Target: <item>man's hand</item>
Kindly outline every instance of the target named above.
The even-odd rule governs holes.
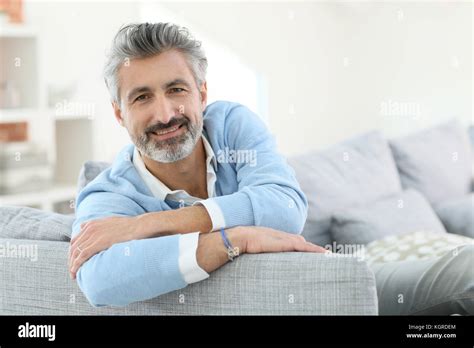
[[[306,241],[304,237],[300,235],[297,235],[284,232],[265,227],[253,226],[248,227],[238,227],[245,235],[244,253],[259,253],[282,252],[305,252],[326,253],[329,251],[322,247]]]
[[[71,278],[75,280],[77,271],[83,263],[93,256],[101,251],[109,248],[114,244],[140,238],[141,233],[139,217],[110,217],[102,219],[91,221],[82,224],[80,234],[76,237],[72,239],[69,252],[69,267]]]
[[[82,224],[80,234],[71,241],[69,257],[69,263],[70,275],[74,280],[78,270],[84,262],[96,254],[111,247],[114,244],[136,239],[142,239],[182,233],[187,233],[199,231],[208,232],[212,228],[212,223],[205,207],[200,205],[173,210],[147,213],[134,217],[111,217],[92,221]]]

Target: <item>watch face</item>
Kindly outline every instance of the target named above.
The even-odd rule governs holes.
[[[228,256],[230,260],[232,260],[236,257],[239,256],[239,248],[237,247],[233,247],[235,248],[228,248]]]

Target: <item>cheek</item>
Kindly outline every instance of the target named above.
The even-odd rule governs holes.
[[[151,123],[147,123],[144,117],[141,116],[140,113],[135,110],[132,112],[127,113],[127,117],[125,118],[124,119],[125,125],[127,129],[130,134],[139,135],[143,134],[144,130]]]
[[[140,124],[139,126],[136,121],[134,123],[130,118],[126,118],[125,120],[124,118],[124,125],[127,130],[128,134],[133,137],[137,137],[141,135],[143,132],[143,127],[140,128]]]

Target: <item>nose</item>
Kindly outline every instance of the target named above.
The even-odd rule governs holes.
[[[153,106],[153,119],[162,123],[165,124],[169,123],[172,118],[178,115],[178,108],[174,104],[174,103],[164,96],[160,97],[157,97]]]

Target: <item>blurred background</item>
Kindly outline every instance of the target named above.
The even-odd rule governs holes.
[[[111,161],[121,148],[130,141],[125,130],[116,123],[101,73],[105,55],[116,32],[122,25],[132,22],[173,22],[187,27],[202,42],[209,59],[208,85],[210,102],[221,99],[239,102],[248,106],[264,119],[275,136],[281,152],[287,156],[318,150],[360,133],[374,129],[382,130],[388,138],[413,132],[455,117],[466,126],[472,122],[473,2],[347,1],[305,1],[295,2],[273,1],[252,2],[240,1],[175,1],[171,2],[129,1],[38,1],[0,0],[0,204],[25,205],[58,212],[72,212],[78,175],[83,162],[88,160]]]

